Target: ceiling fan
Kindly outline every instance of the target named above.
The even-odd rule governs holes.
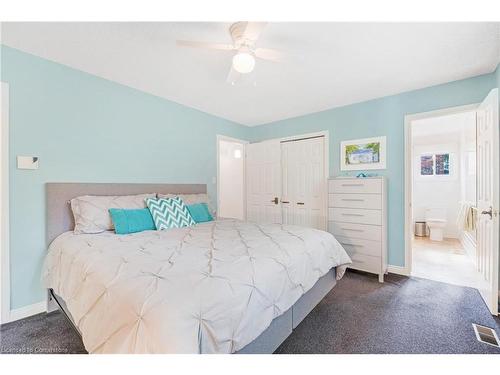
[[[277,62],[281,61],[283,54],[277,50],[265,48],[256,47],[257,41],[267,22],[236,22],[229,27],[229,32],[233,40],[233,44],[227,44],[200,42],[196,41],[177,40],[177,45],[182,47],[205,48],[217,50],[232,51],[237,52],[233,55],[231,68],[227,77],[227,82],[234,84],[244,74],[251,73],[254,69],[257,58],[270,61]]]

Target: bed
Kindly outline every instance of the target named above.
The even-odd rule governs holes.
[[[91,353],[272,353],[325,295],[332,289],[350,261],[348,255],[331,234],[313,229],[292,226],[249,223],[235,220],[218,220],[189,227],[162,231],[147,231],[126,235],[117,235],[110,231],[97,234],[74,234],[72,213],[67,202],[74,197],[87,194],[98,195],[138,194],[147,192],[184,194],[206,192],[206,185],[96,184],[47,183],[47,240],[50,244],[43,271],[43,281],[49,292],[51,304],[62,310],[82,337],[86,349]]]

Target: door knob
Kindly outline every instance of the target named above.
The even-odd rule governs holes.
[[[276,197],[272,200],[271,201],[271,202],[277,205],[279,202],[279,201],[278,197]]]
[[[493,209],[490,205],[490,209],[487,211],[482,211],[481,214],[487,215],[491,216],[490,217],[491,220],[493,216]]]

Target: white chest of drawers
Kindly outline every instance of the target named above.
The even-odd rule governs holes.
[[[350,256],[353,262],[349,267],[355,269],[378,274],[381,283],[387,270],[387,205],[386,182],[384,177],[373,177],[371,178],[333,178],[328,181],[329,198],[328,203],[328,231],[334,235]]]

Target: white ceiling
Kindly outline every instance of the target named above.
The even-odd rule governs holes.
[[[2,43],[39,56],[245,125],[256,125],[284,119],[384,96],[492,72],[500,60],[500,23],[269,23],[261,36],[257,46],[279,49],[287,54],[285,61],[277,63],[258,60],[255,72],[256,86],[249,85],[231,86],[225,82],[231,62],[232,52],[182,48],[175,46],[175,39],[183,39],[213,42],[231,42],[227,23],[2,23]]]

